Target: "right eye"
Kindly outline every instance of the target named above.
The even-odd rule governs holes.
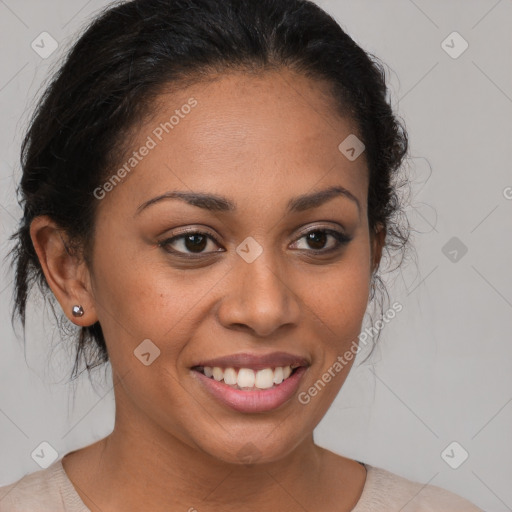
[[[210,254],[214,252],[223,252],[221,251],[208,251],[204,252],[204,248],[208,247],[208,242],[212,241],[218,246],[218,242],[214,236],[210,234],[198,231],[189,231],[158,242],[158,245],[164,249],[165,251],[181,257],[189,258],[200,257],[205,254]],[[179,250],[180,248],[184,250]]]

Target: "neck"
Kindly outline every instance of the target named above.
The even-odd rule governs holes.
[[[195,512],[231,511],[268,509],[273,510],[351,510],[361,492],[365,473],[364,469],[355,462],[335,455],[314,444],[312,433],[304,439],[287,455],[271,462],[248,464],[234,464],[219,460],[192,443],[171,434],[146,418],[125,407],[120,407],[122,400],[117,401],[115,428],[111,434],[97,443],[67,456],[64,467],[84,503],[93,512],[150,510],[154,512],[184,511]]]
[[[165,442],[133,432],[128,432],[115,428],[111,435],[101,441],[101,448],[97,452],[97,484],[90,489],[103,489],[103,505],[96,511],[93,504],[88,505],[92,512],[115,510],[142,510],[163,511],[176,510],[206,512],[222,510],[226,512],[253,509],[292,510],[293,497],[306,499],[308,492],[318,488],[321,475],[323,450],[315,445],[311,436],[286,457],[275,462],[260,464],[230,464],[219,460],[168,435]],[[112,489],[123,490],[113,496]]]
[[[259,464],[230,464],[213,457],[197,448],[189,445],[167,432],[157,429],[150,431],[116,420],[116,426],[110,435],[91,447],[87,461],[80,465],[90,467],[85,482],[78,477],[73,479],[77,472],[68,473],[84,502],[92,512],[106,512],[112,510],[151,510],[155,512],[175,510],[206,512],[222,510],[226,512],[253,509],[296,510],[297,502],[302,504],[319,486],[322,473],[324,450],[314,444],[312,435],[299,444],[291,453],[277,461]]]

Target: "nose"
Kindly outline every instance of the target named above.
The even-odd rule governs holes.
[[[300,301],[293,289],[293,283],[288,281],[284,275],[271,262],[269,258],[264,257],[265,252],[252,263],[248,263],[241,258],[235,263],[235,267],[231,272],[227,291],[217,310],[218,319],[223,326],[229,329],[247,329],[254,335],[261,337],[268,337],[280,328],[286,325],[297,325],[301,314]]]

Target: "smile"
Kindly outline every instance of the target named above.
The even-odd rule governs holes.
[[[306,360],[289,355],[275,353],[264,356],[239,355],[210,361],[192,367],[192,376],[199,381],[205,391],[223,404],[240,412],[263,412],[278,408],[290,399],[297,389],[300,381],[310,363]]]
[[[221,383],[221,381],[235,389],[247,391],[254,391],[260,389],[268,389],[277,386],[290,377],[292,373],[299,365],[292,366],[288,365],[283,367],[271,368],[267,368],[255,371],[249,368],[242,368],[238,369],[229,367],[225,369],[218,367],[200,367],[196,369],[202,372],[206,377],[211,378]]]

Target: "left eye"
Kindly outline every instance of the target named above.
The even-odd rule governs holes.
[[[299,247],[299,249],[310,250],[314,252],[325,252],[325,253],[333,251],[348,243],[351,239],[343,233],[338,231],[327,229],[315,229],[310,231],[301,237],[297,242],[304,239],[309,246],[304,248]],[[326,244],[329,237],[335,240],[330,248],[325,249],[324,247]]]

